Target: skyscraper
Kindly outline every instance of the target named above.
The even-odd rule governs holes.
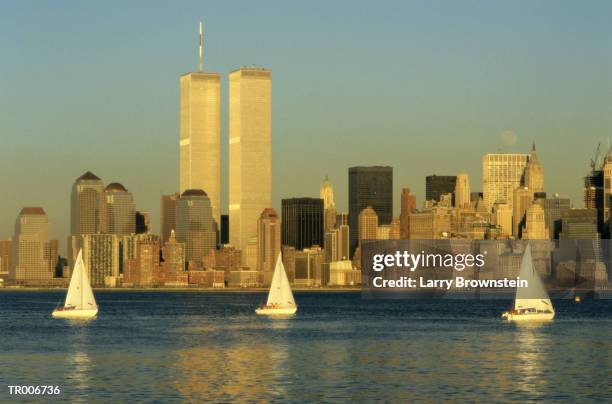
[[[532,150],[529,156],[529,159],[526,165],[524,173],[524,185],[528,188],[535,193],[544,191],[544,170],[537,157],[535,143],[532,145]]]
[[[176,228],[176,240],[180,243],[185,243],[185,258],[187,261],[191,260],[200,262],[205,255],[216,248],[216,237],[215,226],[212,215],[212,208],[207,194],[202,190],[191,189],[183,192],[177,205]]]
[[[245,248],[249,239],[257,235],[257,221],[262,211],[266,208],[272,206],[271,193],[272,184],[271,177],[271,71],[267,69],[243,67],[229,74],[229,204],[230,244],[239,249]]]
[[[445,194],[453,194],[455,190],[456,180],[456,176],[435,175],[426,176],[425,193],[425,199],[428,201],[440,201],[441,196]]]
[[[325,223],[324,228],[325,232],[326,232],[332,229],[336,226],[336,217],[337,213],[335,205],[334,198],[333,188],[331,183],[327,175],[326,175],[324,180],[320,188],[320,198],[323,199],[324,205],[324,221]]]
[[[81,237],[82,242],[81,246],[83,250],[83,260],[88,271],[91,284],[96,287],[111,286],[115,286],[119,277],[120,269],[120,261],[119,240],[117,236],[113,234],[86,234]]]
[[[393,212],[393,171],[392,167],[386,166],[374,166],[370,167],[353,167],[349,168],[349,215],[350,237],[351,241],[350,246],[352,256],[357,245],[358,237],[358,217],[360,212],[369,206],[376,212],[380,224],[390,224]]]
[[[416,212],[416,196],[412,194],[410,188],[402,188],[401,201],[400,224],[400,239],[408,239],[410,233],[409,228],[409,215]]]
[[[324,239],[324,223],[323,200],[318,198],[291,198],[282,200],[282,228],[281,237],[283,246],[291,246],[298,250],[311,247],[314,245],[322,246]]]
[[[105,201],[107,217],[107,233],[119,236],[127,235],[135,233],[136,211],[132,194],[120,183],[110,183],[105,189]]]
[[[365,240],[374,240],[378,239],[378,230],[379,224],[377,215],[370,205],[360,212],[358,219],[358,235],[359,243]],[[388,230],[387,232],[387,236],[383,238],[388,239]]]
[[[521,234],[523,226],[525,223],[525,215],[527,210],[531,204],[533,200],[533,192],[529,189],[525,187],[517,187],[514,192],[512,208],[513,210],[513,234],[516,239],[521,238]]]
[[[205,191],[210,199],[213,217],[218,226],[220,222],[220,205],[221,183],[220,176],[221,154],[220,116],[221,112],[220,101],[221,94],[220,83],[220,77],[219,73],[204,72],[202,50],[203,38],[200,30],[200,62],[199,71],[187,73],[180,77],[180,115],[179,128],[180,136],[179,159],[180,189],[181,193],[189,189],[200,189]]]
[[[94,234],[106,231],[106,214],[104,194],[105,187],[101,179],[89,171],[78,178],[73,185],[71,197],[71,235]]]
[[[545,213],[543,207],[536,203],[532,203],[530,207],[527,210],[525,216],[525,224],[522,231],[522,238],[530,240],[545,240],[549,238],[549,230],[546,226],[545,221]]]
[[[280,218],[277,213],[273,208],[267,208],[262,213],[258,222],[257,249],[257,269],[261,271],[274,271],[275,263],[281,248],[281,227]]]
[[[523,175],[528,159],[528,154],[487,154],[483,156],[482,163],[483,186],[484,200],[486,207],[490,212],[495,202],[505,202],[512,205],[513,195],[514,190],[520,186]]]
[[[162,243],[167,241],[172,231],[176,229],[176,213],[177,203],[180,198],[180,193],[173,193],[175,194],[161,195],[161,231]]]
[[[48,284],[53,278],[58,255],[58,245],[57,240],[51,240],[51,227],[47,216],[42,207],[25,207],[21,211],[16,220],[13,242],[13,249],[12,266],[9,277],[19,284],[30,284],[39,285]]]
[[[544,205],[546,221],[546,225],[550,231],[549,238],[552,239],[558,239],[561,231],[561,221],[565,212],[569,210],[571,206],[569,198],[560,198],[557,193],[553,198],[545,199]]]
[[[461,208],[465,208],[470,206],[470,186],[469,177],[467,173],[459,173],[456,178],[456,182],[454,191],[455,199],[455,206]]]

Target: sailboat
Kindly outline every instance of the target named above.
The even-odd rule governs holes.
[[[528,282],[527,287],[517,287],[514,305],[514,309],[506,312],[502,314],[502,318],[512,321],[544,321],[554,319],[555,312],[548,294],[533,264],[530,245],[528,244],[522,259],[521,267],[519,277]]]
[[[90,283],[87,271],[82,258],[82,250],[80,250],[75,263],[68,290],[64,306],[56,308],[52,313],[53,318],[66,318],[83,319],[92,318],[96,316],[98,312],[98,307],[96,303]]]
[[[297,312],[297,308],[285,270],[282,261],[281,255],[279,252],[266,304],[257,308],[255,311],[258,315],[291,315]]]

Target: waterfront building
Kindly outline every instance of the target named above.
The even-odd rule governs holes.
[[[282,209],[282,245],[292,246],[297,250],[301,250],[316,245],[323,246],[324,226],[324,217],[323,200],[318,198],[296,198],[284,199],[281,201]]]
[[[257,235],[257,222],[262,211],[266,208],[272,206],[271,193],[272,188],[271,151],[271,71],[267,69],[243,67],[229,74],[229,206],[230,244],[239,249],[244,249],[249,239]]]
[[[372,240],[376,240],[378,237],[378,230],[379,226],[378,217],[376,213],[372,207],[368,206],[360,212],[358,220],[358,234],[359,246],[363,241]],[[387,232],[387,238],[388,236],[388,230]]]
[[[202,31],[200,33],[199,71],[186,73],[180,77],[179,112],[179,164],[180,190],[181,194],[190,189],[198,189],[205,190],[211,203],[212,216],[218,226],[220,222],[221,170],[221,74],[204,71],[204,65],[202,48],[203,44]]]
[[[439,202],[440,198],[443,194],[453,194],[455,190],[456,184],[456,176],[436,175],[432,175],[426,176],[425,181],[425,200]]]
[[[454,192],[455,202],[454,206],[461,208],[465,208],[470,206],[471,199],[470,198],[470,186],[469,177],[467,173],[461,173],[457,175],[456,180]]]
[[[176,229],[176,215],[177,203],[180,198],[180,193],[172,193],[174,194],[161,195],[161,221],[160,225],[161,231],[161,241],[166,242],[169,238],[172,231]]]
[[[190,189],[183,192],[177,204],[177,208],[176,219],[177,223],[176,230],[176,238],[178,242],[185,243],[185,257],[187,261],[196,261],[201,262],[202,258],[216,248],[216,228],[212,213],[212,209],[209,198],[203,190],[195,189]]]
[[[389,224],[393,217],[393,171],[392,167],[386,166],[374,166],[370,167],[349,167],[349,224],[351,231],[351,239],[350,248],[352,256],[358,243],[358,220],[360,212],[369,206],[375,211],[378,217],[379,224]]]
[[[26,285],[49,286],[54,278],[56,264],[58,256],[58,245],[57,240],[51,240],[51,228],[49,220],[43,208],[39,207],[25,207],[20,212],[16,220],[12,246],[13,250],[9,278],[17,284]]]
[[[515,189],[521,186],[523,175],[529,156],[525,154],[496,153],[484,155],[482,161],[483,195],[484,201],[487,209],[492,209],[495,202],[505,202],[512,205],[513,201],[513,194]]]
[[[416,212],[416,196],[412,194],[410,188],[402,188],[401,201],[400,224],[400,239],[408,239],[410,233],[409,226],[409,215]]]
[[[91,284],[95,287],[109,287],[116,286],[119,278],[120,270],[120,244],[117,236],[113,234],[85,234],[80,237],[80,247],[83,251],[83,260],[88,271]]]
[[[276,211],[272,208],[266,208],[261,214],[258,223],[257,246],[257,265],[256,269],[260,271],[274,271],[277,258],[281,248],[281,221]]]
[[[544,170],[537,157],[535,143],[534,143],[527,163],[525,167],[524,176],[524,185],[534,193],[544,192]]]
[[[119,237],[135,233],[136,215],[136,210],[132,194],[120,183],[110,183],[105,189],[105,204],[107,219],[107,225],[106,232],[110,234],[114,234]]]
[[[533,192],[529,189],[525,187],[517,187],[514,191],[512,207],[513,211],[513,234],[516,239],[521,238],[521,232],[524,222],[525,214],[528,208],[531,204],[533,200]]]

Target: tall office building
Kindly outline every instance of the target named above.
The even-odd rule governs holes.
[[[180,243],[185,243],[185,260],[201,262],[202,258],[207,255],[216,248],[216,240],[217,238],[210,200],[204,190],[194,189],[183,191],[177,205],[176,222],[176,240]]]
[[[513,201],[513,191],[521,185],[523,175],[529,156],[526,154],[485,154],[482,160],[482,170],[484,201],[488,210],[491,210],[495,202],[505,202],[512,205]]]
[[[332,229],[336,226],[336,218],[337,212],[334,199],[333,187],[327,175],[326,175],[324,180],[320,188],[320,198],[323,199],[324,207],[324,228],[325,232],[326,232]]]
[[[351,257],[354,252],[358,241],[358,218],[361,211],[369,206],[376,212],[380,224],[390,224],[393,217],[393,171],[392,167],[386,166],[375,166],[371,167],[353,167],[349,168],[349,215],[350,237],[351,241],[350,246]]]
[[[177,203],[180,198],[180,193],[173,193],[175,194],[161,195],[161,220],[160,227],[161,231],[162,243],[168,240],[172,231],[176,229],[176,213]]]
[[[409,215],[416,212],[416,196],[412,194],[410,188],[402,188],[401,201],[400,224],[400,239],[408,239],[410,231],[409,230]]]
[[[42,207],[25,207],[21,211],[16,220],[13,244],[12,266],[9,277],[18,284],[28,284],[39,285],[48,284],[54,276],[55,266],[58,256],[58,245],[57,240],[51,240],[51,227],[47,216]]]
[[[85,234],[80,239],[82,244],[80,246],[83,252],[83,260],[88,271],[91,284],[95,287],[116,286],[120,271],[120,261],[119,238],[113,234]]]
[[[219,73],[204,72],[202,51],[203,39],[200,24],[200,60],[199,71],[185,74],[180,77],[180,120],[179,125],[180,139],[179,156],[180,194],[189,189],[199,189],[204,190],[210,199],[213,218],[218,226],[220,222],[220,206],[221,186],[220,171],[221,161],[220,104],[221,94],[220,77]]]
[[[459,173],[456,178],[456,182],[454,191],[455,201],[455,206],[461,208],[465,208],[470,206],[470,192],[471,194],[470,186],[469,177],[467,173]]]
[[[372,207],[368,206],[360,212],[358,219],[358,236],[359,244],[365,240],[375,240],[379,239],[379,231],[378,233],[379,226],[378,217],[376,213]],[[386,236],[381,236],[380,239],[388,239],[389,228],[386,230]]]
[[[104,193],[105,189],[104,185],[101,179],[89,171],[78,178],[73,185],[71,196],[71,234],[73,235],[102,233],[106,231],[106,214]]]
[[[324,217],[323,200],[318,198],[291,198],[282,200],[282,228],[281,237],[283,246],[291,246],[298,250],[311,247],[314,245],[323,246],[324,236]]]
[[[0,279],[6,280],[8,278],[9,272],[11,268],[12,242],[10,238],[6,240],[0,240]]]
[[[135,233],[136,211],[132,194],[120,183],[110,183],[105,189],[105,201],[107,220],[107,233],[119,236],[127,235]]]
[[[281,249],[281,227],[280,218],[277,213],[273,208],[266,208],[261,214],[258,223],[257,248],[257,269],[260,271],[274,271],[276,260]]]
[[[545,200],[544,204],[546,223],[546,225],[549,230],[549,239],[558,239],[561,231],[561,222],[563,216],[571,207],[569,198],[560,198],[557,193],[553,198],[549,198]]]
[[[257,235],[257,221],[262,211],[266,208],[272,206],[271,193],[272,187],[271,172],[271,70],[259,68],[241,68],[229,74],[229,204],[230,244],[239,249],[244,249],[249,239]]]
[[[513,213],[512,208],[510,204],[506,202],[495,202],[493,208],[493,212],[495,224],[498,227],[499,235],[502,238],[510,237],[513,233]]]
[[[428,201],[434,201],[439,202],[442,195],[449,194],[453,194],[455,190],[457,176],[431,175],[426,177],[425,192],[425,199]]]
[[[544,192],[544,170],[537,157],[535,143],[533,143],[532,150],[529,156],[529,159],[526,165],[524,173],[524,185],[528,188],[535,193]]]
[[[525,223],[525,215],[527,210],[532,203],[533,199],[533,191],[525,187],[519,187],[514,190],[512,209],[513,209],[513,234],[516,239],[521,238],[521,232],[523,227]]]
[[[549,239],[549,230],[546,226],[545,219],[545,212],[541,205],[533,202],[527,210],[525,216],[525,224],[522,231],[522,238],[529,240],[544,240]]]

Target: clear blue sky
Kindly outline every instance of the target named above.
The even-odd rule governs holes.
[[[178,76],[197,67],[197,26],[199,18],[205,19],[206,69],[223,74],[223,143],[226,147],[227,73],[242,65],[259,65],[273,69],[273,198],[276,209],[283,197],[316,195],[324,175],[329,172],[340,210],[347,210],[347,167],[354,165],[384,164],[394,166],[395,208],[399,208],[399,188],[409,185],[422,198],[425,175],[469,172],[473,190],[481,190],[481,155],[499,150],[525,153],[535,139],[545,171],[545,190],[571,197],[576,206],[581,206],[582,180],[598,142],[605,147],[612,128],[612,1],[521,1],[377,1],[151,2],[5,1],[0,4],[0,132],[0,237],[9,237],[21,206],[42,205],[50,215],[55,235],[64,246],[69,226],[69,194],[74,179],[89,169],[107,182],[119,181],[135,194],[137,207],[151,212],[156,230],[159,226],[159,196],[178,188]],[[517,134],[515,145],[504,145],[500,134],[509,130]],[[222,181],[227,188],[226,168]]]

